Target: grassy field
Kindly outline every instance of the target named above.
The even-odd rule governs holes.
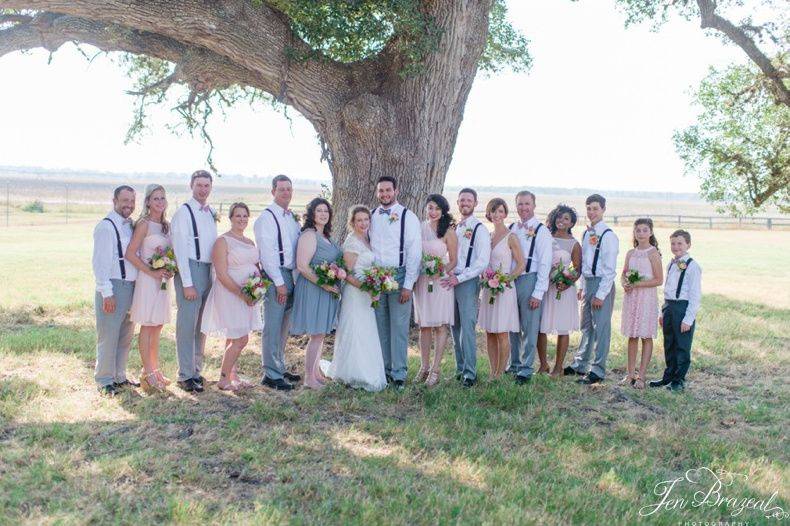
[[[92,223],[0,228],[0,524],[105,524],[162,523],[259,524],[269,523],[398,524],[677,524],[687,521],[741,521],[750,524],[786,523],[749,508],[733,518],[727,506],[692,508],[693,493],[711,485],[678,485],[672,496],[688,499],[687,505],[640,517],[639,508],[660,502],[654,486],[700,466],[748,475],[720,491],[724,497],[768,499],[777,492],[772,504],[790,512],[790,450],[787,433],[790,416],[790,275],[783,255],[790,246],[790,232],[695,230],[692,252],[704,269],[704,293],[687,392],[678,396],[663,390],[638,391],[616,385],[625,365],[624,340],[615,329],[607,383],[590,388],[541,376],[523,388],[508,381],[487,382],[487,360],[480,354],[480,385],[464,391],[451,380],[453,358],[445,356],[443,383],[431,391],[410,384],[404,392],[364,393],[333,386],[319,393],[301,390],[286,395],[258,389],[237,396],[219,391],[212,384],[198,397],[171,388],[165,396],[148,397],[132,391],[113,399],[100,398],[91,380],[95,341],[90,260]],[[241,358],[242,375],[259,377],[259,336],[255,336]],[[164,371],[172,376],[176,368],[172,326],[166,327],[162,353]],[[206,376],[216,380],[221,356],[219,340],[210,340]],[[300,370],[303,342],[293,338],[287,353],[287,362]],[[663,354],[659,343],[649,374],[659,376]],[[416,341],[411,341],[410,376],[417,370]],[[623,255],[631,235],[619,228]],[[668,229],[656,232],[667,253]],[[133,352],[129,370],[140,370],[139,357]],[[619,327],[619,293],[613,326]]]

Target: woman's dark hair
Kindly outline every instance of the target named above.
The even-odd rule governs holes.
[[[552,235],[557,232],[556,219],[563,214],[569,214],[571,221],[571,225],[568,229],[568,233],[571,234],[572,227],[577,223],[578,218],[577,213],[574,208],[564,204],[558,204],[548,215],[546,223]]]
[[[634,223],[633,227],[635,231],[637,226],[641,225],[645,225],[650,228],[651,234],[648,242],[658,250],[658,242],[656,237],[654,233],[654,228],[652,219],[648,218],[638,218]],[[635,248],[638,247],[638,242],[634,234],[633,241],[633,245]]]
[[[438,221],[436,234],[440,239],[444,237],[447,231],[454,222],[454,218],[449,211],[450,209],[449,204],[446,198],[439,194],[430,194],[426,200],[426,205],[431,202],[432,202],[441,209],[442,214]]]
[[[330,203],[325,198],[317,197],[308,203],[306,210],[304,224],[301,230],[302,231],[309,229],[317,229],[315,222],[315,215],[317,207],[323,204],[327,206],[329,213],[329,219],[323,230],[323,236],[328,237],[331,235],[333,211]]]

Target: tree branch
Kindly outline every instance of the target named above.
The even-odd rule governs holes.
[[[758,47],[744,30],[716,13],[716,4],[714,0],[697,0],[701,19],[701,27],[715,29],[723,33],[732,41],[742,49],[772,83],[773,91],[778,102],[790,106],[790,92],[784,82],[784,74],[777,69],[772,62]]]

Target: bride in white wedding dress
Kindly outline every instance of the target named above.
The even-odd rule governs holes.
[[[370,212],[365,206],[354,206],[351,213],[350,224],[352,229],[343,245],[343,256],[349,269],[348,278],[342,292],[342,298],[334,345],[334,353],[332,362],[321,361],[321,367],[326,376],[351,387],[364,389],[370,391],[379,391],[387,387],[384,365],[374,311],[372,307],[370,294],[357,288],[363,276],[363,272],[374,265],[374,255],[370,246],[367,233],[370,225]]]

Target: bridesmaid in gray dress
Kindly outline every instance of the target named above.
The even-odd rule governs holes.
[[[304,387],[320,390],[327,380],[320,370],[319,361],[325,336],[335,329],[339,307],[339,298],[340,290],[339,286],[317,285],[318,276],[312,268],[325,262],[334,262],[342,255],[340,248],[330,240],[332,212],[329,202],[321,198],[315,198],[308,204],[304,223],[297,247],[296,264],[299,272],[294,291],[294,303],[290,331],[292,335],[302,335],[306,334],[310,336],[306,350]]]

